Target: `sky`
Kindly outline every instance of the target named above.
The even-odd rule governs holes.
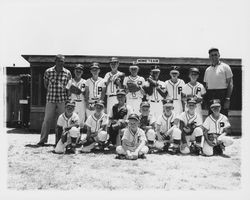
[[[247,46],[249,29],[247,8],[248,0],[214,0],[206,1],[190,0],[186,1],[182,0],[140,0],[128,1],[116,0],[68,1],[64,0],[58,1],[39,0],[35,1],[27,0],[0,0],[0,23],[1,27],[0,36],[0,64],[3,66],[11,66],[15,63],[16,66],[29,66],[29,63],[24,60],[21,56],[23,54],[38,54],[52,55],[60,53],[67,55],[91,55],[142,56],[185,57],[199,57],[203,58],[208,56],[207,50],[211,47],[219,47],[222,58],[243,58]]]

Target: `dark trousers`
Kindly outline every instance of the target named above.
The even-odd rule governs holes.
[[[210,90],[207,90],[206,97],[206,103],[208,107],[209,113],[210,115],[212,112],[210,108],[211,103],[210,101],[214,99],[219,99],[221,102],[221,113],[227,116],[228,116],[228,109],[224,109],[224,104],[227,92],[227,89],[214,89]]]

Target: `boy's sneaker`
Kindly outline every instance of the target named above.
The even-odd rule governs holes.
[[[145,154],[142,154],[137,157],[141,159],[146,159],[146,158]]]
[[[119,155],[116,155],[115,159],[119,159],[123,160],[126,159],[126,156],[121,154],[117,154]]]

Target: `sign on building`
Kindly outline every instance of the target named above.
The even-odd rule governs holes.
[[[159,64],[159,59],[137,59],[136,63],[137,62],[139,64]]]

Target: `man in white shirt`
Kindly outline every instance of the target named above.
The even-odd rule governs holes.
[[[227,116],[228,116],[228,112],[230,104],[230,100],[233,88],[233,75],[230,66],[220,61],[220,54],[218,49],[216,48],[212,48],[207,52],[209,53],[209,57],[211,61],[211,66],[208,67],[205,72],[204,77],[204,82],[206,82],[207,96],[207,102],[208,106],[212,99],[220,99],[221,103],[221,113]],[[211,114],[211,110],[209,110],[210,115]]]

